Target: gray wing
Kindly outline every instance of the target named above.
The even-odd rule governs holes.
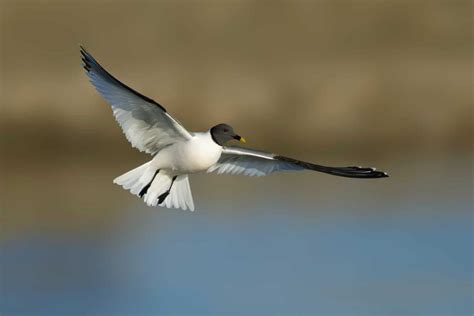
[[[262,176],[279,171],[291,171],[312,170],[327,173],[332,175],[355,178],[376,178],[389,177],[385,172],[377,171],[373,168],[353,167],[329,167],[310,163],[278,155],[239,147],[224,147],[223,152],[218,162],[207,170],[209,172],[216,172],[219,174],[227,173],[236,175],[241,174],[249,176]]]
[[[118,80],[108,72],[81,46],[81,50],[83,66],[91,82],[96,89],[111,106],[115,117],[132,146],[140,150],[150,154],[154,154],[163,148],[178,141],[189,140],[193,135],[185,129],[180,123],[168,114],[164,107],[155,101],[147,97],[132,89]]]

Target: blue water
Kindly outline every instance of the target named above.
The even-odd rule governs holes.
[[[101,210],[90,201],[91,208],[77,210],[75,204],[57,206],[57,213],[75,220],[103,211],[115,216],[102,232],[90,227],[85,219],[76,233],[59,222],[56,230],[33,229],[9,237],[1,242],[1,315],[338,315],[474,315],[474,306],[472,179],[465,174],[472,164],[447,159],[398,167],[387,165],[393,176],[382,181],[359,181],[309,174],[283,174],[261,179],[202,175],[191,179],[197,209],[195,213],[148,207],[132,196],[118,209]],[[54,201],[56,192],[43,194]]]
[[[66,237],[62,234],[37,234],[5,242],[2,247],[2,315],[24,314],[49,315],[281,315],[472,315],[473,309],[472,213],[465,205],[449,210],[449,205],[431,206],[415,210],[402,209],[392,212],[385,210],[383,215],[352,216],[353,211],[341,210],[322,215],[304,210],[258,206],[253,211],[254,216],[239,216],[237,210],[233,215],[217,216],[217,210],[201,210],[197,213],[169,211],[151,212],[147,209],[129,210],[129,217],[118,227],[111,231]]]

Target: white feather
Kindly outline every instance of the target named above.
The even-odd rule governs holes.
[[[144,196],[144,202],[150,206],[157,206],[159,196],[164,193],[169,189],[173,177],[169,172],[161,171],[153,178],[156,169],[151,168],[151,161],[144,164],[114,179],[114,183],[119,185],[126,189],[131,191],[131,193],[138,196],[142,189],[153,179],[154,180]],[[179,175],[176,179],[170,191],[170,193],[163,203],[159,206],[164,206],[170,208],[176,208],[186,210],[194,211],[194,205],[188,177],[187,175]]]
[[[276,171],[303,170],[304,168],[298,165],[276,159],[274,154],[238,147],[223,147],[222,154],[218,162],[209,168],[208,168],[207,172],[216,172],[219,174],[224,174],[226,173],[234,175],[242,174],[248,176],[255,176],[260,177]]]
[[[121,127],[126,137],[134,147],[147,153],[154,154],[164,147],[177,142],[191,139],[193,135],[189,132],[175,119],[169,115],[161,105],[137,92],[119,81],[104,69],[88,52],[81,48],[81,52],[83,55],[83,61],[90,81],[96,89],[112,107],[113,113],[117,121]]]
[[[138,195],[138,194],[142,187],[146,185],[150,181],[153,174],[148,170],[151,162],[148,162],[114,179],[113,182],[121,186],[125,189],[130,190],[132,194]],[[148,179],[149,178],[148,182],[144,182]],[[140,188],[137,193],[137,188]]]

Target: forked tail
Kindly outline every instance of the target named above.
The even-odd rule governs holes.
[[[183,175],[175,176],[163,170],[154,170],[150,165],[150,161],[116,178],[113,182],[128,190],[133,194],[143,198],[147,205],[152,206],[163,206],[169,208],[179,208],[184,210],[188,209],[194,212],[194,205],[188,177],[187,175]]]

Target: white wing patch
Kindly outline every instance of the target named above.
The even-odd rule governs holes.
[[[234,175],[242,174],[248,176],[255,176],[260,177],[278,171],[289,171],[304,170],[304,167],[288,162],[275,159],[275,155],[273,154],[237,147],[224,147],[221,157],[217,163],[209,168],[206,172],[215,172],[219,174],[224,174],[226,173]]]
[[[192,134],[185,129],[179,122],[170,116],[162,106],[148,97],[144,96],[122,83],[105,70],[85,49],[81,47],[82,60],[90,81],[98,91],[111,106],[115,117],[132,146],[140,150],[150,154],[154,154],[163,148],[178,141],[187,140],[191,138]]]
[[[387,173],[368,167],[359,167],[355,166],[349,167],[332,167],[314,164],[278,155],[263,152],[239,147],[223,147],[223,152],[218,162],[207,170],[209,172],[216,172],[219,174],[227,173],[234,174],[242,174],[250,176],[263,176],[273,172],[282,171],[288,171],[311,170],[325,173],[337,176],[353,178],[381,178],[388,177]]]

